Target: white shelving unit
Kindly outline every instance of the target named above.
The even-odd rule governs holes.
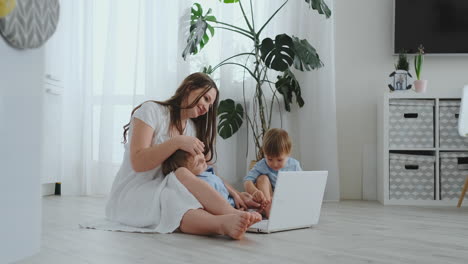
[[[431,206],[456,206],[458,199],[445,200],[441,200],[440,193],[440,162],[439,153],[447,151],[468,151],[468,148],[439,148],[439,104],[441,100],[459,100],[461,97],[461,88],[459,93],[417,93],[411,90],[407,91],[402,91],[384,94],[384,96],[380,98],[378,106],[378,156],[377,195],[379,202],[385,205],[408,205]],[[433,153],[435,158],[435,200],[414,200],[390,199],[389,156],[391,151],[423,151]],[[434,147],[430,148],[389,148],[389,108],[391,99],[425,99],[434,100]],[[466,206],[468,203],[464,203]]]

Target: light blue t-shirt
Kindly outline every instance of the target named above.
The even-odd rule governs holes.
[[[285,166],[278,171],[271,169],[264,158],[256,163],[254,167],[249,171],[247,175],[244,179],[244,181],[251,181],[255,183],[257,178],[261,175],[267,175],[272,185],[272,188],[274,191],[279,171],[302,171],[299,161],[293,158],[289,157],[287,162]]]
[[[234,199],[230,195],[222,179],[215,174],[213,169],[212,167],[208,167],[205,172],[204,172],[196,176],[205,181],[209,184],[217,191],[234,207],[235,207],[235,203]]]

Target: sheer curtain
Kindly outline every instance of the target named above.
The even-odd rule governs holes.
[[[209,64],[214,65],[230,55],[247,51],[251,46],[249,39],[220,29],[200,53],[184,61],[181,56],[185,44],[191,6],[194,1],[112,0],[62,1],[62,17],[70,34],[64,42],[68,55],[66,67],[63,118],[63,158],[62,193],[67,194],[107,194],[123,157],[122,126],[128,122],[131,110],[145,100],[164,100],[170,97],[185,76]],[[308,19],[319,16],[308,10],[305,2],[291,0],[263,35],[272,37],[285,32],[311,40],[325,38],[326,45],[333,28],[332,23],[327,22],[322,32],[310,31],[309,27],[316,27],[315,22]],[[245,127],[238,135],[226,140],[219,138],[217,144],[217,168],[222,177],[237,187],[241,187],[241,180],[246,171]],[[242,81],[245,73],[238,67],[225,66],[215,73],[214,77],[221,91],[221,99],[228,97],[242,101]],[[224,4],[216,0],[199,1],[207,13],[209,7],[218,19],[227,22],[240,24],[243,19],[237,4]],[[265,21],[282,4],[282,0],[253,1],[257,26]],[[283,115],[283,126],[290,131],[303,122],[300,118],[305,111],[295,109],[290,113]],[[319,71],[312,76],[322,76],[325,87],[313,81],[302,89],[317,89],[330,90],[330,74]],[[301,137],[300,130],[292,134],[295,145],[300,146],[299,140],[311,140]],[[296,147],[295,155],[301,158],[310,156],[309,152]],[[315,100],[310,93],[311,99],[304,97],[307,105]],[[308,82],[308,72],[304,77],[304,82]],[[323,126],[313,126],[316,131]],[[330,58],[318,49],[321,55]],[[250,13],[248,1],[245,5]],[[333,47],[325,52],[332,53]],[[247,95],[253,90],[246,89]],[[312,169],[316,166],[303,167]],[[281,126],[279,121],[274,125]]]
[[[302,167],[307,170],[326,170],[329,172],[324,199],[330,201],[340,201],[339,177],[337,131],[336,107],[335,84],[335,66],[334,11],[334,0],[325,0],[332,11],[332,15],[328,20],[321,16],[309,16],[305,14],[308,10],[298,9],[299,18],[298,21],[298,27],[303,37],[313,40],[313,44],[319,53],[324,66],[320,70],[309,73],[298,73],[297,77],[301,83],[304,99],[307,103],[298,113],[299,122],[298,137],[300,144],[301,163],[306,164]]]
[[[162,1],[142,0],[138,1],[122,0],[87,0],[83,1],[62,1],[62,19],[66,21],[69,34],[64,42],[67,47],[69,58],[65,76],[66,88],[64,95],[64,158],[64,171],[62,177],[63,194],[105,194],[109,192],[114,177],[119,167],[123,156],[122,133],[122,126],[129,121],[131,110],[137,105],[146,100],[164,100],[171,96],[183,77],[192,71],[189,62],[185,62],[180,58],[184,37],[181,33],[181,17],[191,5],[191,1]]]

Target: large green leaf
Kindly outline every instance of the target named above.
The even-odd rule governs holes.
[[[292,64],[295,56],[293,48],[293,43],[291,37],[285,34],[276,35],[274,43],[271,38],[266,38],[262,41],[260,49],[261,53],[261,58],[267,67],[279,71],[284,71],[289,68]]]
[[[331,11],[327,5],[324,0],[305,0],[310,6],[312,9],[317,10],[319,14],[325,14],[326,18],[329,18],[331,15]]]
[[[243,118],[244,112],[243,108],[241,104],[237,104],[231,99],[227,99],[220,102],[218,109],[219,124],[218,125],[218,133],[224,140],[230,137],[239,130],[243,122]]]
[[[238,0],[219,0],[219,2],[228,3],[236,3],[240,1]]]
[[[294,61],[293,63],[295,68],[302,71],[306,70],[309,71],[313,69],[319,68],[323,66],[323,64],[320,59],[314,47],[310,45],[306,39],[301,40],[292,35],[293,47],[295,54]]]
[[[278,80],[275,84],[276,88],[280,94],[282,94],[284,100],[285,108],[289,113],[290,110],[290,105],[292,102],[293,93],[295,95],[296,101],[301,108],[304,104],[304,101],[301,95],[301,89],[299,83],[293,73],[288,69],[283,72],[283,76],[278,76]]]
[[[191,10],[191,23],[189,36],[187,40],[187,44],[182,54],[182,56],[185,60],[188,54],[196,54],[206,45],[210,38],[208,34],[207,30],[211,33],[211,37],[215,36],[214,35],[214,28],[207,21],[213,22],[217,20],[214,16],[210,16],[211,10],[210,8],[203,17],[203,10],[200,4],[194,3]]]

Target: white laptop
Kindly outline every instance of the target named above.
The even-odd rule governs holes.
[[[284,172],[280,171],[278,177],[271,207],[270,216],[269,220],[263,220],[249,227],[248,232],[263,233],[268,233],[303,228],[308,228],[318,223],[326,184],[328,171],[290,171]]]

